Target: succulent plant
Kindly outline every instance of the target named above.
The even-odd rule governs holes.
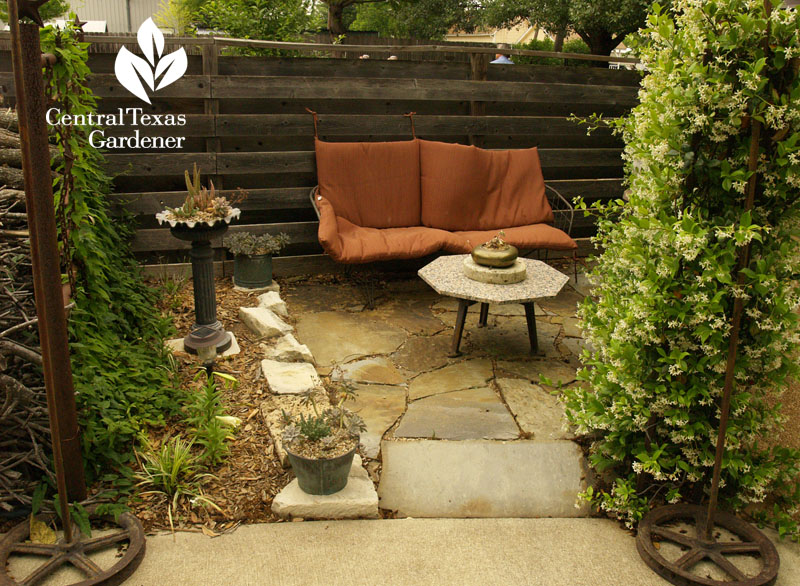
[[[269,234],[257,235],[250,232],[238,232],[224,238],[223,245],[234,255],[254,256],[270,254],[272,255],[277,254],[289,243],[289,235],[282,233],[273,236]]]

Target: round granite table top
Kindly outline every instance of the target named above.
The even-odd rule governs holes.
[[[463,273],[463,262],[468,255],[461,255],[441,256],[418,271],[419,276],[439,294],[483,303],[502,304],[533,302],[537,299],[556,296],[569,280],[568,276],[539,260],[520,258],[519,260],[525,263],[527,270],[526,280],[512,284],[489,284],[471,280]]]

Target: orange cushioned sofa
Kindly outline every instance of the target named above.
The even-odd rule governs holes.
[[[341,143],[324,142],[316,139],[318,185],[312,190],[311,198],[320,221],[318,235],[325,252],[338,262],[352,264],[383,260],[419,258],[436,252],[467,253],[504,229],[506,241],[522,250],[576,250],[577,245],[570,235],[573,207],[556,191],[544,183],[537,149],[491,151],[469,146],[416,139],[410,141]],[[546,196],[546,188],[555,194],[551,202]]]

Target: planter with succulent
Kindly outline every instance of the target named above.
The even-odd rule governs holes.
[[[258,235],[248,232],[237,232],[226,237],[223,244],[234,256],[234,284],[240,287],[252,289],[267,287],[272,283],[272,256],[277,254],[289,243],[289,235],[282,233],[273,236],[269,234]]]
[[[340,385],[335,392],[336,400],[333,407],[328,408],[321,413],[312,392],[305,393],[302,404],[313,407],[313,415],[292,417],[284,412],[285,427],[282,437],[283,444],[301,489],[308,494],[327,495],[340,491],[346,486],[354,455],[358,446],[360,434],[366,427],[361,417],[344,407],[344,403],[355,398],[355,390],[348,385]]]
[[[191,255],[196,320],[189,335],[184,338],[184,345],[187,352],[198,353],[213,348],[219,354],[230,348],[232,341],[230,334],[226,332],[216,317],[216,300],[213,269],[213,250],[211,246],[211,240],[222,236],[231,221],[240,216],[240,210],[234,207],[229,199],[217,196],[213,184],[208,188],[201,185],[199,169],[194,165],[192,178],[186,170],[185,177],[188,194],[182,206],[175,208],[167,208],[155,216],[160,224],[169,224],[172,235],[181,240],[191,242]]]

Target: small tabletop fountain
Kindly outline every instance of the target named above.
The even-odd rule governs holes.
[[[195,164],[192,179],[187,170],[185,176],[188,193],[184,204],[178,208],[168,208],[155,216],[160,223],[169,223],[172,236],[191,243],[190,258],[191,256],[195,310],[195,321],[190,332],[184,339],[184,346],[186,351],[193,354],[203,353],[206,348],[215,348],[219,355],[232,345],[232,337],[216,318],[216,299],[214,277],[212,240],[221,236],[228,228],[229,223],[240,215],[240,210],[233,207],[225,197],[217,197],[212,181],[209,189],[200,184],[200,172]]]
[[[467,277],[473,280],[485,283],[498,284],[511,284],[523,281],[526,277],[527,272],[525,264],[519,261],[517,248],[504,241],[505,233],[501,230],[498,235],[487,242],[474,248],[470,256],[466,257],[464,261],[464,272]]]

